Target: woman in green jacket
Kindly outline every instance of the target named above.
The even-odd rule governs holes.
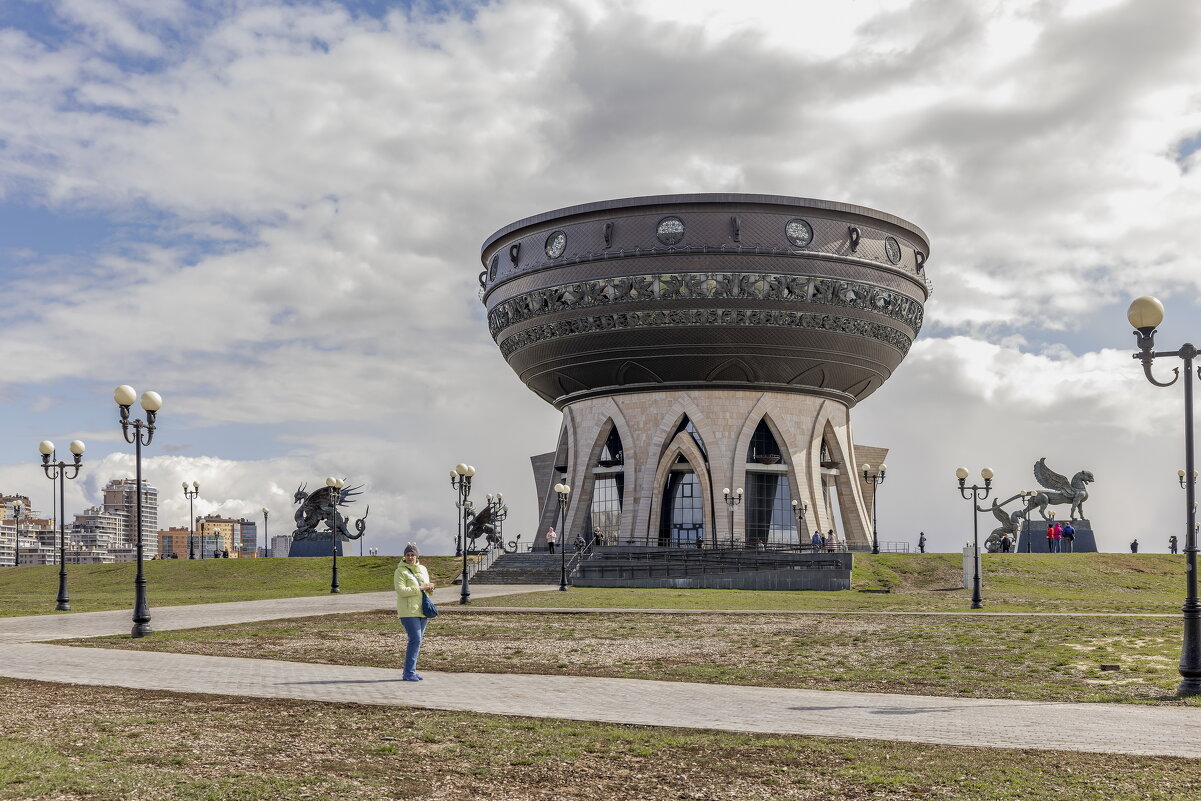
[[[407,634],[407,645],[402,679],[406,681],[419,681],[423,678],[416,672],[416,664],[424,632],[428,621],[422,611],[422,593],[434,591],[434,585],[429,579],[427,568],[418,563],[419,553],[416,543],[409,543],[404,550],[403,560],[398,566],[394,574],[394,585],[397,596],[397,606],[398,616]]]

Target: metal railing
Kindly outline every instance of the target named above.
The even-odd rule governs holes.
[[[591,542],[586,542],[583,548],[577,548],[566,565],[566,574],[569,582],[583,560],[589,558],[592,554],[592,546]]]
[[[754,550],[690,550],[686,549],[640,550],[615,549],[609,552],[599,552],[586,564],[589,577],[602,578],[614,573],[628,578],[630,573],[638,573],[642,577],[667,576],[674,577],[713,573],[741,572],[749,569],[762,570],[797,569],[840,569],[848,566],[845,561],[839,558],[798,560],[785,558],[781,552],[772,553]]]

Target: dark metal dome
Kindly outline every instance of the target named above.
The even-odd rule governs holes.
[[[851,406],[878,388],[901,362],[919,331],[929,290],[924,268],[930,245],[922,229],[895,216],[863,207],[820,200],[765,195],[697,194],[630,198],[569,207],[520,220],[497,231],[483,244],[480,279],[490,330],[507,361],[531,390],[559,408],[575,400],[607,394],[692,388],[788,391],[830,397]]]

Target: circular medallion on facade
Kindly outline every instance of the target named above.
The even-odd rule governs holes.
[[[678,243],[683,240],[685,230],[683,222],[677,217],[673,216],[668,216],[659,221],[656,231],[656,235],[659,241],[665,245],[673,245]]]
[[[795,247],[802,248],[806,247],[812,242],[813,236],[813,230],[809,223],[801,219],[793,219],[786,223],[785,232],[788,239]]]
[[[547,256],[553,259],[557,259],[564,253],[566,244],[566,236],[564,232],[560,230],[552,233],[545,241],[544,249]]]
[[[885,248],[887,257],[891,263],[896,264],[900,262],[902,254],[900,246],[897,240],[890,236],[885,239]]]

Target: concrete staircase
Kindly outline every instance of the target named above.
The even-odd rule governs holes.
[[[551,554],[543,553],[506,553],[498,557],[489,568],[478,573],[471,580],[471,584],[559,584],[561,575],[561,557],[559,553]],[[572,553],[568,553],[567,558],[570,563]]]

